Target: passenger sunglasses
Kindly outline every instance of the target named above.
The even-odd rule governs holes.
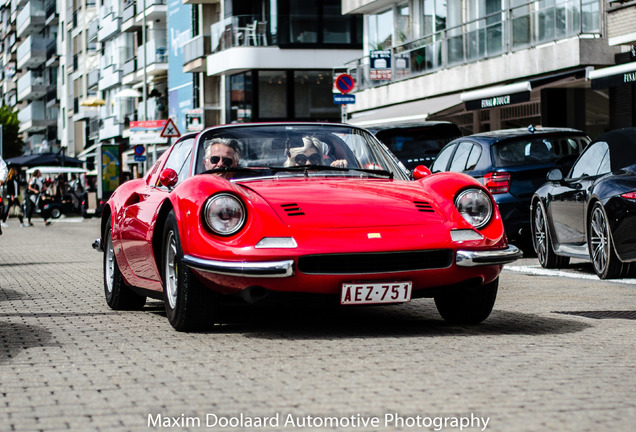
[[[321,158],[319,154],[315,153],[308,157],[304,154],[300,154],[295,157],[295,163],[299,165],[305,165],[309,159],[309,161],[311,165],[319,165],[321,162]]]
[[[218,156],[213,156],[209,159],[211,163],[216,165],[221,159],[222,161],[223,166],[227,167],[231,167],[233,163],[233,159],[228,157],[224,157],[222,158]]]

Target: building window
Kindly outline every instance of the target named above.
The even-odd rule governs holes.
[[[230,106],[228,118],[227,122],[248,122],[253,120],[252,109],[252,75],[250,72],[231,76],[230,79],[229,94]]]
[[[258,114],[261,119],[285,119],[288,115],[287,71],[258,71]]]
[[[333,79],[330,71],[294,71],[294,113],[296,119],[319,120],[326,120],[338,118],[340,114],[340,106],[333,103]]]

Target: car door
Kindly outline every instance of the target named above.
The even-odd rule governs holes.
[[[136,190],[127,198],[123,211],[123,223],[127,226],[122,232],[122,249],[131,270],[136,277],[148,280],[159,281],[160,276],[155,260],[151,259],[154,255],[152,242],[154,227],[160,206],[168,197],[170,190],[159,183],[159,172],[167,168],[172,168],[178,173],[180,182],[187,178],[189,171],[194,138],[188,138],[177,141],[172,148],[164,164],[160,161],[148,178],[144,187]]]
[[[557,244],[582,245],[586,243],[585,213],[586,205],[590,198],[594,180],[609,170],[609,153],[607,143],[601,141],[594,143],[588,147],[574,165],[568,177],[556,186],[549,197],[548,213],[553,225]]]

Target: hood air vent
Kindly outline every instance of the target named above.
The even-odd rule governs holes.
[[[435,212],[431,204],[427,202],[421,201],[414,201],[414,203],[418,211],[422,212],[433,213]]]
[[[305,215],[305,214],[298,205],[299,204],[293,203],[289,203],[291,204],[282,204],[281,206],[282,208],[288,216],[301,216]]]

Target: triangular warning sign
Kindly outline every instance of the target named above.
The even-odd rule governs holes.
[[[161,137],[168,138],[177,138],[181,136],[181,135],[176,126],[174,122],[171,118],[169,118],[163,128],[160,134]]]

